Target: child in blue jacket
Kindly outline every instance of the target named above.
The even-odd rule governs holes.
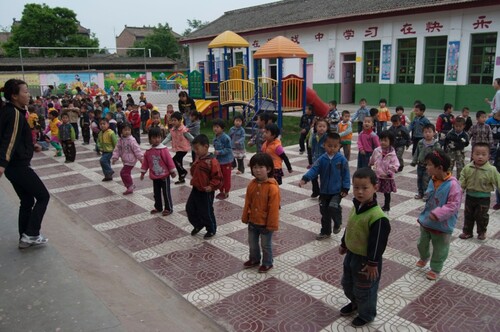
[[[233,152],[231,146],[231,139],[228,135],[224,133],[225,123],[222,119],[215,119],[212,124],[215,137],[213,142],[214,148],[214,153],[216,158],[220,165],[223,177],[223,185],[219,194],[215,196],[218,199],[225,199],[229,196],[229,192],[231,187],[231,180],[232,162],[234,158]]]
[[[325,153],[319,157],[312,167],[302,178],[299,184],[301,187],[319,175],[320,179],[320,212],[322,216],[321,221],[322,226],[320,234],[315,238],[318,240],[329,238],[332,232],[332,219],[334,223],[333,233],[337,234],[341,231],[342,217],[342,208],[340,204],[341,199],[347,195],[350,187],[350,174],[347,160],[339,151],[341,146],[340,137],[337,133],[329,133],[324,143]]]

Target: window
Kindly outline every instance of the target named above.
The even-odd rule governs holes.
[[[398,40],[397,67],[397,83],[414,83],[415,75],[416,52],[416,48],[417,38],[412,38],[410,39],[402,39]]]
[[[244,65],[244,61],[243,52],[236,52],[234,53],[235,57],[235,65]]]
[[[445,69],[447,49],[447,36],[440,36],[438,37],[427,37],[426,40],[425,52],[424,77],[424,83],[444,83]]]
[[[364,44],[364,83],[378,83],[379,81],[380,59],[380,55],[381,41],[365,41]]]
[[[260,59],[258,60],[257,61],[257,77],[263,76],[262,75],[262,60]],[[252,60],[253,58],[253,53],[254,55],[256,51],[252,51]],[[253,71],[251,76],[253,76],[254,72]]]
[[[471,35],[471,52],[469,68],[469,84],[492,84],[493,80],[493,74],[495,63],[497,33],[486,33],[484,34],[475,34]]]

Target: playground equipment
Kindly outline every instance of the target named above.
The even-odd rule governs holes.
[[[220,117],[229,116],[229,107],[241,106],[247,123],[254,123],[255,117],[261,112],[269,111],[278,113],[278,125],[281,129],[283,123],[283,112],[305,110],[306,100],[315,106],[316,113],[320,115],[326,115],[328,111],[328,106],[322,102],[313,90],[306,88],[306,62],[308,55],[304,49],[287,38],[280,36],[273,38],[254,53],[253,79],[249,80],[249,45],[247,41],[232,31],[225,31],[212,40],[208,46],[209,51],[208,60],[198,63],[198,70],[190,72],[188,84],[190,96],[197,100],[197,109],[206,115],[210,109],[214,118],[216,108]],[[283,72],[283,61],[288,58],[302,59],[302,77],[292,74],[284,77]],[[277,65],[277,79],[259,76],[259,70],[262,59],[276,59]],[[236,64],[235,49],[245,49],[244,55],[240,59],[241,63]],[[219,53],[214,52],[215,49],[222,49]],[[220,58],[216,59],[217,54]]]

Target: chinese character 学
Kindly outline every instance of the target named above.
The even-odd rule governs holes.
[[[414,34],[417,32],[413,30],[412,24],[409,23],[405,23],[400,31],[404,33],[403,34]]]
[[[349,39],[354,37],[355,33],[354,35],[354,30],[350,29],[348,29],[344,31],[343,35],[346,40],[350,40]]]
[[[487,21],[485,20],[486,18],[486,16],[479,16],[476,22],[474,24],[473,22],[473,27],[475,30],[479,28],[481,29],[488,28],[489,28],[489,26],[492,22],[491,20]]]
[[[291,36],[291,41],[297,44],[300,44],[299,39],[299,35],[296,34],[296,35]]]
[[[427,22],[426,25],[426,31],[429,32],[434,32],[435,30],[439,32],[440,32],[443,27],[439,22],[435,21],[433,22]]]
[[[315,35],[315,39],[319,41],[317,42],[321,41],[322,38],[324,38],[324,34],[320,32],[319,32]]]
[[[365,37],[376,37],[378,32],[378,27],[370,27],[365,30]]]

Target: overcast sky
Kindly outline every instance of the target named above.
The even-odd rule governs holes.
[[[10,28],[13,18],[19,20],[22,16],[22,12],[26,3],[44,3],[51,7],[65,7],[74,11],[81,25],[95,33],[102,47],[114,48],[116,46],[114,37],[120,34],[125,25],[132,26],[154,26],[160,23],[168,23],[176,33],[182,34],[187,27],[187,19],[197,19],[203,21],[212,21],[223,15],[227,11],[277,1],[275,0],[183,0],[178,1],[166,0],[74,0],[33,0],[29,1],[21,0],[0,0],[1,4],[0,15],[0,28]]]

